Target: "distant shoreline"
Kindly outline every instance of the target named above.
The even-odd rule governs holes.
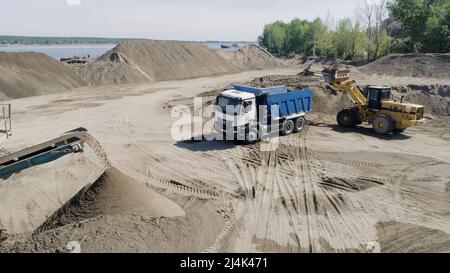
[[[89,37],[45,37],[11,36],[0,35],[0,46],[11,45],[15,46],[28,45],[40,45],[44,46],[57,45],[80,45],[87,44],[91,45],[100,44],[98,45],[107,44],[117,44],[121,42],[128,41],[151,41],[155,39],[131,38],[111,38]],[[172,40],[165,40],[168,41],[174,41],[194,43],[255,43],[255,41],[207,41]]]
[[[13,53],[28,52],[34,52],[43,53],[57,60],[64,58],[69,58],[75,56],[89,56],[95,58],[102,56],[103,54],[117,46],[117,43],[95,43],[91,44],[87,43],[82,44],[80,43],[71,44],[66,44],[0,44],[0,53],[7,52]],[[195,42],[183,41],[186,43],[201,44],[215,50],[230,51],[237,51],[240,47],[234,47],[233,44],[237,43],[242,47],[251,44],[250,42]],[[227,44],[226,48],[221,47]]]

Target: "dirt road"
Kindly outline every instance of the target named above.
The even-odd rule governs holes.
[[[167,195],[174,193],[188,197],[190,201],[183,208],[201,210],[205,200],[219,200],[228,208],[227,219],[206,252],[364,252],[368,243],[379,242],[382,251],[450,251],[450,147],[449,142],[418,130],[411,130],[402,135],[383,137],[375,135],[367,128],[343,130],[335,126],[334,117],[325,115],[311,115],[309,126],[303,133],[282,138],[278,149],[272,152],[262,152],[259,146],[239,146],[222,142],[176,142],[170,136],[171,127],[175,119],[170,116],[171,107],[181,103],[189,106],[197,94],[260,76],[278,74],[295,74],[299,70],[277,69],[216,77],[138,85],[86,88],[70,93],[14,100],[14,137],[1,144],[3,149],[11,151],[52,138],[59,133],[83,126],[101,143],[112,164],[124,173],[141,181]],[[44,166],[27,170],[0,184],[0,227],[10,233],[31,232],[87,183],[94,181],[104,171],[92,151],[84,154],[71,156]]]

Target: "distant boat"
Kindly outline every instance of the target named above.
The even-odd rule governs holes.
[[[236,43],[235,43],[231,46],[239,48],[242,46],[240,44]]]
[[[75,56],[68,58],[60,58],[60,62],[68,64],[85,64],[93,61],[93,59],[91,59],[90,55],[86,55],[88,56]]]
[[[222,44],[221,47],[222,49],[226,49],[230,48],[230,46]]]

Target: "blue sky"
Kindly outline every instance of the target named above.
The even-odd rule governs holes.
[[[318,17],[326,18],[328,11],[335,20],[345,17],[354,17],[354,9],[361,0],[316,0],[312,1],[302,0],[146,0],[0,0],[0,35],[53,36],[86,36],[163,39],[184,40],[255,40],[262,30],[264,24],[280,19],[288,21],[296,17],[307,19]]]

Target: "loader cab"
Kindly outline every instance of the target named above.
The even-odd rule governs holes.
[[[382,102],[391,100],[391,88],[387,86],[367,86],[366,88],[368,104],[368,109],[373,111],[377,111],[381,109],[382,103]]]

